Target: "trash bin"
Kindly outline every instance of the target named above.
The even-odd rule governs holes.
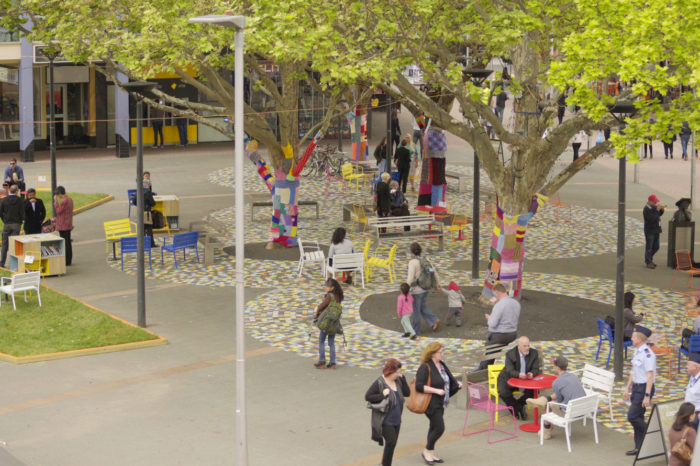
[[[676,259],[675,252],[678,250],[689,250],[691,259],[694,263],[694,236],[695,222],[677,222],[669,221],[668,228],[668,252],[667,265],[672,268],[676,268]]]

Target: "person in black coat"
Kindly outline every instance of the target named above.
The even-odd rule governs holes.
[[[665,210],[665,206],[661,205],[658,197],[653,194],[648,197],[648,203],[643,207],[644,231],[646,241],[645,252],[645,262],[647,268],[653,269],[657,267],[653,260],[653,256],[659,249],[659,240],[662,229],[660,225],[660,218],[663,214]]]
[[[389,182],[391,178],[390,174],[385,172],[381,174],[381,181],[377,183],[376,190],[376,208],[378,217],[388,217],[391,212],[391,202]]]
[[[532,398],[535,393],[531,390],[524,390],[522,396],[516,400],[513,395],[513,391],[518,389],[509,385],[507,381],[511,378],[531,379],[541,374],[541,370],[538,351],[530,347],[529,337],[521,336],[518,340],[518,345],[507,352],[505,356],[505,366],[498,376],[497,387],[499,396],[507,405],[512,407],[515,413],[523,420],[527,419],[524,407],[528,398]],[[524,359],[525,365],[521,365],[521,358]]]
[[[403,193],[406,193],[408,179],[410,170],[411,158],[411,152],[408,147],[410,143],[410,137],[404,137],[401,141],[401,145],[396,150],[394,156],[394,160],[399,173],[399,184]]]
[[[41,233],[42,227],[42,223],[44,222],[46,215],[46,210],[42,200],[36,197],[36,191],[34,188],[30,188],[27,192],[24,207],[24,230],[25,234],[32,234]]]
[[[443,345],[439,342],[435,341],[428,344],[423,351],[421,359],[421,365],[416,374],[415,385],[416,391],[432,394],[428,407],[425,413],[430,421],[426,447],[422,453],[422,458],[428,464],[441,463],[444,461],[436,456],[434,450],[436,441],[441,437],[445,430],[444,419],[444,410],[450,400],[463,385],[455,379],[446,365],[443,361]]]
[[[372,440],[377,441],[381,447],[384,443],[384,449],[381,466],[391,466],[395,447],[398,439],[404,402],[404,397],[410,396],[410,390],[405,377],[401,372],[401,363],[397,360],[392,358],[387,360],[380,377],[370,386],[365,395],[365,401],[374,404],[380,403],[386,399],[388,403],[388,407],[385,412],[372,408]]]

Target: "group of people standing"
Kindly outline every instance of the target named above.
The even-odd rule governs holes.
[[[5,268],[9,246],[9,238],[20,234],[23,228],[25,234],[36,234],[42,232],[42,226],[46,217],[46,209],[42,200],[36,197],[36,189],[32,188],[24,192],[25,182],[22,168],[17,164],[17,160],[13,157],[5,171],[3,189],[0,197],[0,218],[4,223],[2,233],[2,246],[0,254],[0,266]],[[70,266],[72,262],[71,232],[73,228],[73,200],[67,195],[64,186],[58,186],[53,197],[53,207],[55,214],[55,227],[59,234],[65,241],[65,255],[66,265]]]

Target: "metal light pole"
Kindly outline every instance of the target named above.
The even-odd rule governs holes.
[[[233,463],[241,466],[247,466],[247,427],[245,403],[245,330],[244,313],[245,309],[244,288],[244,195],[243,185],[244,139],[243,88],[244,84],[243,75],[244,71],[243,60],[245,16],[225,15],[212,15],[190,18],[188,22],[215,24],[230,28],[235,28],[234,83],[234,151],[235,211],[235,252],[236,285],[235,304],[236,352],[236,428],[235,436],[236,446],[236,457]]]
[[[625,213],[626,191],[626,158],[619,158],[619,165],[618,190],[618,217],[617,240],[617,256],[616,289],[614,347],[614,354],[615,376],[618,381],[623,380],[623,342],[624,330],[623,323],[624,303],[623,299],[625,283],[624,276],[625,246]],[[625,115],[626,114],[633,114],[636,110],[633,103],[629,102],[618,102],[609,106],[608,110],[613,116],[619,122],[624,126],[624,122],[618,118],[615,114]]]
[[[473,229],[472,234],[472,279],[478,278],[479,274],[479,228],[480,206],[479,202],[480,194],[480,165],[476,149],[474,149],[473,160],[473,195],[472,218],[472,225]],[[475,85],[481,86],[484,81],[492,72],[492,70],[482,69],[466,69],[463,73],[472,79]]]
[[[54,60],[60,53],[60,51],[52,47],[47,47],[41,51],[49,59],[49,73],[50,77],[49,90],[50,94],[49,103],[50,110],[49,129],[50,166],[51,176],[51,189],[52,197],[56,192],[57,183],[56,176],[56,145],[55,122],[54,82]],[[56,216],[55,207],[52,201],[52,212],[54,218]]]
[[[137,222],[137,304],[138,326],[146,328],[145,283],[145,277],[144,212],[143,167],[143,94],[158,86],[157,84],[143,81],[125,83],[121,86],[128,90],[142,95],[135,94],[136,101],[137,137],[136,178]]]
[[[392,140],[393,136],[392,120],[393,108],[393,103],[391,95],[387,94],[387,133],[386,156],[385,171],[391,175],[391,166],[393,142]],[[381,173],[379,173],[380,182],[381,180]]]

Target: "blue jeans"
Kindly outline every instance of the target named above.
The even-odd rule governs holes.
[[[646,242],[645,255],[645,263],[648,264],[652,263],[654,254],[659,250],[659,233],[645,233]]]
[[[380,178],[381,178],[381,174],[385,172],[386,170],[386,159],[382,159],[382,161],[378,163],[378,173]]]
[[[690,139],[690,135],[681,135],[680,137],[682,148],[682,156],[683,158],[687,158],[687,147]]]
[[[319,362],[325,362],[325,345],[326,337],[328,341],[330,356],[330,363],[334,364],[336,363],[335,346],[334,340],[336,335],[335,334],[329,335],[324,332],[325,331],[320,331],[319,336]]]
[[[438,319],[427,306],[427,302],[428,292],[423,292],[421,293],[411,293],[414,299],[413,305],[412,324],[414,330],[416,334],[420,333],[421,327],[421,316],[431,328],[438,320]]]

